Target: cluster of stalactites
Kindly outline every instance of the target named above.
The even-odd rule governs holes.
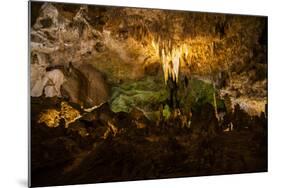
[[[164,74],[165,83],[167,84],[169,77],[174,81],[178,82],[180,63],[187,60],[188,50],[188,49],[186,44],[179,45],[179,44],[174,45],[170,40],[167,43],[163,42],[156,42],[152,39],[152,45],[155,50],[157,55],[158,55],[161,62]]]

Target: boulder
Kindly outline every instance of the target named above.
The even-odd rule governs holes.
[[[36,81],[34,81],[35,83],[31,89],[31,96],[38,97],[42,95],[44,93],[46,97],[48,97],[61,96],[60,89],[60,88],[64,81],[64,75],[61,70],[56,69],[55,70],[49,71],[47,71],[43,77],[39,77]]]
[[[102,74],[89,64],[83,64],[77,68],[73,67],[75,66],[70,65],[69,71],[66,77],[66,81],[62,86],[62,88],[64,95],[68,96],[71,102],[77,103],[84,107],[85,108],[89,108],[95,106],[97,106],[107,101],[109,93],[108,88],[108,86]]]

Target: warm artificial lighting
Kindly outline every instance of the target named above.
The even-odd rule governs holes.
[[[64,119],[65,123],[65,127],[68,128],[69,124],[74,122],[81,117],[79,111],[70,106],[67,102],[61,102],[61,107],[60,111],[59,111],[55,109],[48,109],[39,115],[39,118],[38,123],[43,123],[49,127],[53,127],[51,128],[58,127],[59,125],[59,123],[61,119]]]
[[[187,59],[188,53],[188,49],[186,44],[178,45],[177,47],[173,47],[171,50],[167,50],[164,45],[160,52],[160,50],[159,43],[152,40],[152,47],[154,48],[155,52],[161,61],[162,66],[164,74],[165,83],[167,83],[167,82],[169,75],[171,76],[172,80],[178,82],[178,78],[180,66],[181,66],[180,63],[185,60]],[[167,43],[170,44],[170,41]]]

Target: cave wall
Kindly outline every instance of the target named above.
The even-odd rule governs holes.
[[[50,95],[62,95],[57,90],[69,77],[69,64],[73,65],[77,70],[84,64],[90,65],[104,76],[99,77],[103,84],[102,88],[108,88],[107,84],[114,85],[133,80],[139,80],[148,75],[152,75],[157,79],[163,79],[163,73],[161,65],[161,49],[167,53],[177,49],[185,49],[180,60],[180,75],[195,76],[201,79],[213,82],[221,89],[223,94],[227,93],[236,98],[266,102],[267,94],[266,90],[267,82],[267,18],[258,16],[234,15],[150,9],[146,9],[69,4],[32,2],[31,17],[31,55],[31,96]],[[50,70],[58,68],[63,75],[59,80],[57,74],[49,74]],[[46,92],[47,78],[55,84]],[[78,81],[75,91],[85,87]],[[93,106],[99,102],[92,102]]]

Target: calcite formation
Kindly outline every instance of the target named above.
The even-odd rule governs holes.
[[[61,105],[60,109],[48,109],[40,114],[38,118],[38,123],[43,123],[47,126],[51,128],[58,127],[60,124],[61,120],[64,120],[65,125],[64,123],[65,128],[68,128],[69,124],[73,123],[74,122],[78,119],[82,117],[80,114],[80,112],[72,107],[67,103],[65,102],[61,102],[60,107]]]
[[[56,96],[60,97],[67,96],[72,102],[77,103],[86,108],[94,107],[108,100],[109,93],[108,84],[117,84],[125,81],[142,79],[146,73],[163,77],[167,81],[169,73],[178,83],[182,76],[193,76],[207,82],[213,82],[218,89],[222,89],[221,95],[228,93],[232,99],[239,98],[248,100],[235,100],[247,109],[257,103],[265,105],[267,93],[265,92],[267,83],[266,76],[267,61],[266,56],[266,20],[258,17],[248,17],[236,15],[212,14],[163,10],[157,10],[126,8],[81,6],[75,5],[68,9],[58,4],[45,3],[41,6],[40,13],[33,18],[34,22],[31,31],[31,95],[35,97],[41,96],[52,97]],[[90,69],[96,73],[90,74],[86,72]],[[258,107],[262,112],[266,109]],[[82,89],[85,93],[79,93]],[[251,90],[250,86],[255,86]]]
[[[31,25],[30,29],[31,111],[31,186],[47,186],[71,184],[134,180],[254,172],[267,172],[267,91],[267,17],[166,10],[40,2],[31,1]]]

